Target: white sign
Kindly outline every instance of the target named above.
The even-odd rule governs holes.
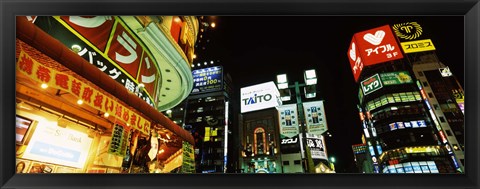
[[[299,133],[297,105],[295,104],[288,104],[290,105],[285,105],[277,107],[278,111],[278,115],[280,128],[280,138],[283,139],[287,138],[291,138],[298,135]]]
[[[40,121],[35,130],[24,154],[23,158],[57,164],[79,168],[83,168],[89,152],[92,141],[92,139],[85,133],[66,128],[58,127],[56,122],[44,121]]]
[[[323,101],[315,101],[313,102],[309,102],[303,103],[303,105],[305,116],[307,127],[307,132],[313,134],[320,135],[327,131],[328,130],[325,113]]]
[[[453,75],[450,70],[449,67],[444,67],[446,68],[439,68],[439,70],[442,76],[445,77],[449,77]]]
[[[241,109],[241,113],[243,113],[279,106],[283,104],[280,98],[280,94],[274,82],[272,81],[264,83],[247,87],[241,88],[240,93],[241,93],[240,98]]]
[[[317,135],[308,133],[306,134],[307,136],[306,144],[310,149],[310,151],[312,159],[321,159],[328,160],[328,159],[325,146],[325,141],[323,136],[321,135]]]

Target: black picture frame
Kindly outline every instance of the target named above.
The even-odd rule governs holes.
[[[235,0],[208,0],[204,1],[186,0],[119,0],[89,1],[41,0],[37,1],[21,0],[10,1],[1,0],[0,7],[1,16],[0,63],[1,76],[0,117],[0,155],[0,188],[113,188],[117,187],[126,188],[313,188],[470,188],[479,188],[478,139],[479,134],[478,105],[479,67],[480,5],[477,0],[371,0],[367,1],[343,0]],[[15,149],[14,128],[8,125],[14,125],[15,111],[15,66],[15,16],[20,15],[157,15],[161,13],[167,15],[464,15],[465,21],[465,93],[467,97],[466,118],[466,174],[418,175],[382,175],[360,174],[294,174],[262,175],[238,174],[196,174],[136,175],[108,174],[104,175],[92,174],[49,174],[45,175],[15,174]]]

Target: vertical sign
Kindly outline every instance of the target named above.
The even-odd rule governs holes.
[[[280,133],[281,144],[280,149],[282,153],[298,153],[300,150],[299,127],[298,123],[297,104],[290,104],[288,105],[284,105],[277,108],[278,109]]]
[[[307,132],[313,134],[317,135],[321,135],[322,134],[328,130],[327,125],[324,107],[323,101],[315,101],[313,102],[309,102],[303,103],[303,105],[305,116],[307,128]]]
[[[352,71],[355,81],[356,82],[357,82],[361,72],[362,71],[364,66],[361,58],[360,53],[356,44],[355,37],[353,37],[347,54],[349,58],[348,57]]]
[[[182,154],[183,158],[182,167],[182,173],[195,173],[195,166],[194,155],[194,151],[193,146],[189,143],[185,141],[182,141]]]
[[[319,159],[328,160],[328,157],[326,151],[325,141],[323,136],[321,135],[317,135],[308,133],[306,134],[307,138],[307,145],[310,149],[312,159]]]

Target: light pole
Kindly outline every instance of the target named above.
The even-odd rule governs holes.
[[[306,125],[306,121],[303,110],[303,105],[300,88],[304,87],[305,98],[312,98],[316,97],[316,86],[317,80],[316,73],[315,69],[314,69],[304,71],[304,83],[300,83],[296,81],[293,85],[289,85],[288,82],[287,75],[283,74],[277,75],[277,86],[279,90],[281,97],[280,95],[282,101],[287,101],[291,100],[291,94],[290,89],[294,89],[299,120],[299,124],[301,137],[300,143],[303,153],[301,150],[302,160],[303,158],[305,172],[308,172],[308,164],[306,150],[306,132],[307,134]]]

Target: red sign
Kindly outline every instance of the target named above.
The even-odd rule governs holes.
[[[74,29],[86,39],[103,52],[105,49],[112,29],[114,24],[114,20],[112,16],[89,16],[91,17],[83,16],[61,16],[62,21],[63,20],[70,26]]]
[[[136,78],[138,71],[140,63],[143,50],[142,46],[135,39],[121,24],[118,24],[115,30],[108,52],[108,56],[113,60],[120,66],[129,73],[135,78]]]
[[[143,83],[145,87],[144,87],[151,96],[155,97],[156,93],[155,86],[157,82],[159,77],[160,77],[154,61],[147,54],[145,50],[144,53],[142,61],[140,68],[139,76],[138,76],[137,80],[139,83]]]
[[[355,37],[353,37],[347,54],[349,58],[349,60],[353,74],[355,81],[357,82],[364,65],[363,64],[362,59],[358,50],[358,47],[356,42]]]
[[[355,41],[356,47],[360,53],[360,55],[363,59],[364,66],[368,66],[380,63],[403,58],[403,55],[401,51],[400,47],[397,43],[391,30],[389,26],[385,25],[380,27],[361,32],[354,34]]]

